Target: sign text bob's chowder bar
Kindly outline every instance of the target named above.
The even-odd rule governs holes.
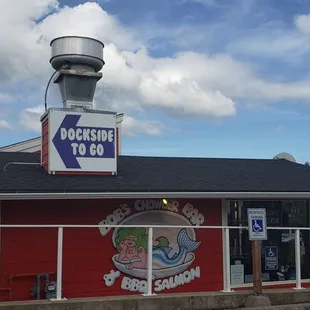
[[[100,78],[100,56],[86,58],[74,57],[69,52],[57,55],[57,48],[68,47],[72,40],[82,40],[83,44],[99,45],[103,43],[88,38],[66,37],[52,41],[53,55],[51,62],[58,72],[55,81],[62,91],[64,107],[60,109],[49,108],[42,117],[42,134],[39,138],[0,148],[0,245],[0,301],[67,297],[68,298],[108,296],[135,294],[223,291],[251,288],[253,280],[251,244],[248,233],[248,210],[266,209],[265,220],[251,218],[251,228],[259,234],[262,224],[268,225],[267,238],[262,245],[262,268],[264,288],[287,287],[291,288],[310,287],[310,236],[309,231],[310,167],[295,163],[286,153],[272,159],[177,158],[125,156],[121,154],[121,115],[92,109],[91,103],[96,81]],[[94,83],[88,99],[85,88],[80,87],[81,95],[69,90],[86,80]],[[74,66],[76,61],[92,63],[82,75]],[[64,54],[71,62],[71,68],[60,66]],[[59,44],[64,40],[69,44]]]

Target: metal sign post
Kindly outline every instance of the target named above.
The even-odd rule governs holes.
[[[261,240],[267,240],[267,232],[266,209],[262,208],[256,208],[247,210],[248,216],[249,238],[252,242],[252,256],[253,278],[253,291],[256,296],[262,294],[262,281],[261,277],[262,273],[261,266],[262,262],[261,257]]]

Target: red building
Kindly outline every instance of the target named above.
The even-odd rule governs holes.
[[[269,221],[274,219],[277,226],[296,226],[282,221],[285,216],[292,218],[290,214],[283,214],[294,208],[295,220],[302,227],[309,226],[309,208],[307,200],[309,196],[310,167],[282,160],[222,159],[196,158],[175,158],[119,156],[117,176],[90,175],[50,175],[41,166],[40,155],[20,152],[0,152],[0,179],[1,225],[96,225],[100,224],[141,225],[216,226],[236,224],[235,220],[242,219],[242,215],[236,215],[236,209],[245,209],[253,205],[266,207]],[[63,243],[63,294],[66,298],[136,294],[140,294],[146,291],[147,230],[143,228],[128,228],[65,228]],[[153,288],[155,293],[167,293],[209,291],[221,291],[224,286],[223,278],[224,268],[223,238],[221,229],[188,229],[154,228],[154,251],[160,247],[173,252],[164,262],[153,257]],[[34,299],[29,295],[38,274],[49,273],[52,279],[56,280],[57,262],[57,228],[1,228],[1,263],[0,267],[1,281],[1,300]],[[238,258],[244,266],[243,284],[239,288],[251,286],[251,280],[246,281],[246,277],[252,276],[246,241],[241,239],[239,257],[234,251],[237,231],[231,231],[231,265]],[[279,271],[289,252],[277,230],[268,235],[279,248]],[[283,285],[295,287],[294,278],[275,279],[269,278],[265,285]],[[303,286],[307,285],[309,261],[302,269]],[[308,255],[309,245],[309,232],[303,235],[305,247],[304,255]],[[169,200],[167,205],[162,202],[163,197]],[[185,247],[185,256],[179,255]]]

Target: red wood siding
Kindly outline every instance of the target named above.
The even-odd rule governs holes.
[[[112,262],[112,258],[117,252],[112,243],[113,230],[104,236],[96,229],[82,228],[76,229],[64,228],[63,274],[63,284],[64,296],[68,298],[137,294],[121,288],[122,278],[127,277],[133,279],[137,278],[121,273],[112,286],[105,286],[104,275],[117,270]],[[12,285],[11,296],[12,300],[19,300],[32,299],[29,292],[35,281],[35,275],[39,273],[56,273],[57,237],[57,229],[28,229],[2,228],[1,235],[1,288],[7,288]],[[52,201],[19,201],[2,202],[2,224],[92,224],[97,225],[122,204],[126,204],[133,209],[134,200],[56,200]],[[204,291],[218,291],[222,289],[222,237],[221,230],[196,229],[196,240],[202,243],[194,253],[196,257],[188,270],[192,268],[200,267],[200,278],[195,278],[190,282],[172,289],[159,292],[157,294],[168,293],[193,292]],[[204,216],[204,225],[221,225],[221,200],[179,200],[180,208],[189,202]],[[0,289],[0,300],[8,300],[10,292]],[[10,277],[19,274],[31,274],[27,276],[14,277],[10,285]],[[162,211],[164,218],[169,211]]]

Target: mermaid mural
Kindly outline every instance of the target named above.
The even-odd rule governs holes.
[[[114,259],[120,264],[125,265],[127,271],[141,269],[146,270],[147,266],[147,244],[148,240],[147,231],[145,228],[119,228],[116,233],[115,244],[117,250],[119,254]],[[175,250],[170,246],[169,239],[165,236],[160,236],[156,238],[153,244],[153,267],[154,271],[178,267],[184,265],[188,256],[193,257],[193,252],[199,247],[200,243],[189,238],[186,229],[181,229],[177,236],[177,246]],[[123,272],[126,272],[123,268],[121,268]]]
[[[201,243],[196,238],[196,228],[203,223],[204,219],[203,215],[188,202],[181,208],[168,209],[165,205],[164,210],[160,209],[142,210],[141,201],[137,200],[134,204],[134,208],[131,208],[127,205],[122,205],[98,224],[103,225],[121,224],[125,226],[112,228],[108,227],[100,227],[99,230],[104,237],[112,230],[111,240],[116,252],[111,257],[114,267],[118,270],[117,275],[122,273],[137,279],[147,279],[148,243],[148,228],[141,226],[146,223],[158,226],[153,229],[152,269],[153,279],[162,279],[176,275],[186,271],[193,263],[195,259],[195,252]],[[147,201],[143,201],[145,206]],[[180,228],[186,226],[187,228]]]

